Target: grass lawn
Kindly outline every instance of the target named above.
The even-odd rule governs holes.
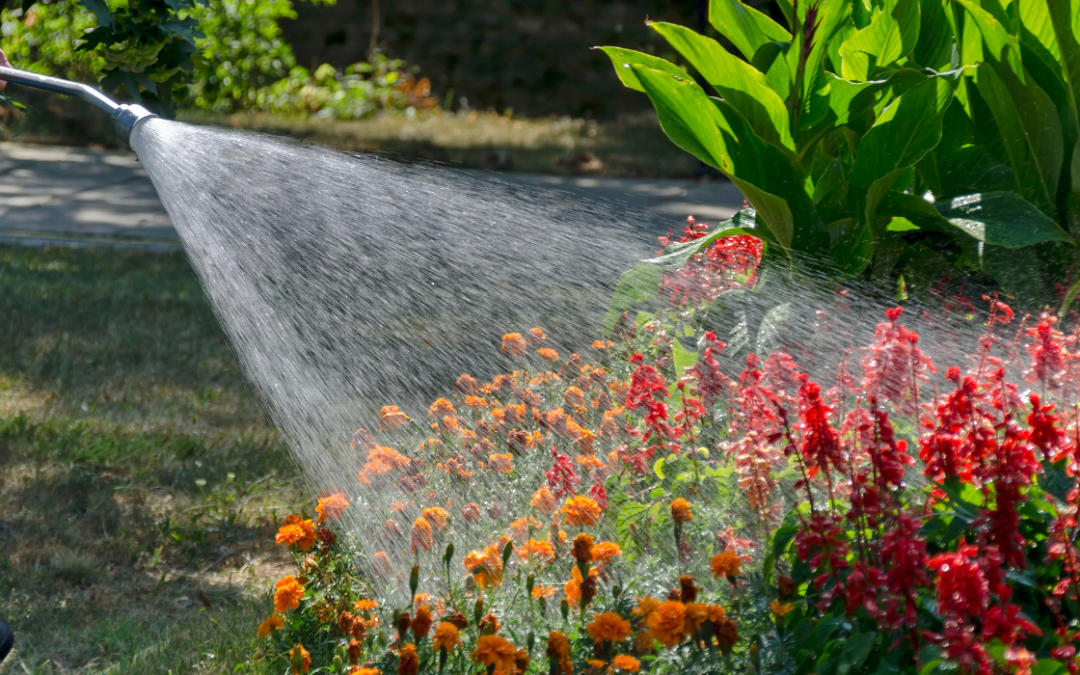
[[[0,669],[4,673],[96,673],[281,672],[286,666],[263,655],[253,630],[269,609],[269,584],[293,566],[286,553],[271,543],[276,522],[306,501],[291,459],[262,408],[242,379],[238,365],[184,256],[127,251],[0,246],[0,616],[16,627],[16,651]]]

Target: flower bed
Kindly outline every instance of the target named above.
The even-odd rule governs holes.
[[[295,551],[299,572],[278,582],[273,612],[258,630],[285,651],[296,672],[433,673],[785,672],[845,675],[852,672],[1075,673],[1080,577],[1077,552],[1080,449],[1080,332],[1064,336],[1054,316],[1018,317],[994,296],[966,364],[933,364],[898,307],[888,310],[869,345],[841,361],[831,382],[814,381],[785,351],[748,355],[741,373],[724,373],[719,360],[726,346],[711,332],[694,333],[690,316],[727,290],[754,285],[762,249],[755,239],[719,239],[662,282],[667,311],[639,322],[622,322],[617,340],[595,342],[591,362],[579,354],[560,355],[540,328],[503,336],[502,351],[517,367],[484,383],[462,374],[455,395],[433,402],[423,422],[392,404],[383,408],[379,431],[358,430],[352,441],[358,459],[357,482],[331,487],[316,506],[314,520],[295,514],[282,525],[277,540]],[[705,236],[692,222],[683,241]]]

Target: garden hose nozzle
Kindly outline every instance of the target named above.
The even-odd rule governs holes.
[[[141,122],[155,115],[145,108],[136,104],[120,104],[112,100],[96,89],[84,84],[21,70],[0,66],[0,80],[66,95],[78,97],[110,115],[116,132],[125,142],[129,142],[133,130]]]

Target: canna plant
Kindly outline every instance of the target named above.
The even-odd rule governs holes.
[[[670,23],[648,22],[682,57],[685,67],[651,55],[618,47],[604,47],[624,85],[649,95],[665,131],[676,144],[722,172],[739,187],[750,207],[706,237],[676,246],[624,275],[612,309],[617,312],[654,293],[664,269],[676,269],[720,237],[750,233],[766,242],[766,257],[839,280],[862,276],[880,285],[906,281],[923,289],[944,276],[964,274],[982,278],[1033,304],[1052,301],[1055,281],[1065,278],[1075,259],[1074,238],[1080,234],[1080,176],[1077,117],[1080,82],[1080,3],[1076,0],[844,0],[777,1],[785,26],[739,0],[711,0],[709,18],[724,43]]]

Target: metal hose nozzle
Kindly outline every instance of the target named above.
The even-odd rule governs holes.
[[[87,102],[111,116],[116,133],[125,141],[129,141],[132,131],[138,123],[148,118],[156,116],[144,107],[134,104],[120,104],[112,100],[96,89],[84,84],[21,70],[0,66],[0,80],[66,95],[74,96]]]

